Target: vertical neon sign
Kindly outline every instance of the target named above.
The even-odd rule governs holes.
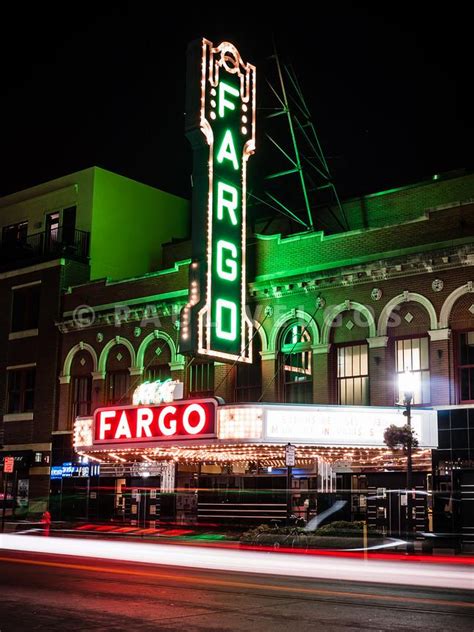
[[[190,45],[188,60],[186,119],[186,133],[194,151],[193,180],[193,261],[190,274],[190,291],[189,302],[182,312],[180,350],[184,353],[193,353],[230,361],[251,362],[251,350],[252,324],[246,313],[246,200],[247,160],[255,152],[256,74],[255,66],[243,62],[237,49],[231,43],[223,42],[215,48],[207,39]]]

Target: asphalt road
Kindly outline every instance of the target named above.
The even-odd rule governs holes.
[[[400,586],[301,579],[263,575],[196,570],[144,564],[6,551],[0,551],[0,632],[69,631],[165,632],[178,630],[203,631],[301,632],[306,631],[375,631],[420,630],[441,631],[452,630],[457,632],[474,630],[473,592],[446,589],[406,588]]]

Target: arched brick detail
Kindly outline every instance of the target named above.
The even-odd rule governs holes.
[[[181,362],[184,362],[184,357],[180,354],[177,353],[176,345],[171,337],[166,332],[159,330],[155,330],[144,338],[138,349],[136,359],[136,364],[137,368],[142,369],[144,368],[144,361],[146,349],[153,340],[164,340],[169,346],[171,354],[171,363],[173,364]]]
[[[398,305],[405,302],[411,302],[420,303],[428,312],[430,323],[430,329],[434,330],[438,329],[438,325],[436,311],[430,300],[421,294],[406,291],[401,294],[394,297],[385,305],[381,313],[378,321],[377,334],[379,336],[387,336],[388,321],[392,312],[396,307]]]
[[[256,334],[260,339],[261,347],[261,351],[264,352],[268,351],[268,338],[265,330],[262,324],[256,320],[253,320],[253,324]]]
[[[128,370],[133,367],[131,355],[128,347],[120,343],[119,343],[110,350],[105,365],[106,372],[113,372],[117,371]]]
[[[98,361],[97,354],[94,348],[90,345],[86,343],[80,342],[72,347],[68,353],[65,359],[63,366],[62,373],[62,377],[69,377],[71,374],[71,368],[73,360],[76,354],[81,351],[87,351],[91,355],[93,364],[93,371],[98,371]]]
[[[470,293],[474,293],[474,284],[471,280],[465,284],[454,290],[446,299],[440,311],[439,326],[440,329],[448,328],[450,316],[455,303],[461,297],[466,294]],[[474,301],[474,294],[473,296],[473,303]]]
[[[376,326],[373,314],[366,306],[360,303],[352,301],[344,301],[346,302],[334,306],[326,310],[322,329],[321,340],[321,344],[328,344],[331,330],[334,321],[340,313],[347,311],[353,310],[358,312],[363,315],[366,321],[369,332],[368,338],[376,335]]]
[[[111,350],[117,345],[122,345],[127,348],[130,354],[130,368],[134,368],[136,365],[136,357],[135,350],[132,344],[129,340],[125,338],[120,336],[116,336],[105,345],[101,353],[99,360],[98,367],[98,371],[105,374],[108,356]]]
[[[297,310],[292,310],[282,315],[274,325],[271,332],[268,351],[273,352],[277,351],[277,341],[280,334],[285,325],[293,321],[299,321],[306,324],[309,332],[311,333],[312,341],[312,345],[319,344],[320,340],[320,335],[318,327],[313,317],[305,311],[296,309]]]

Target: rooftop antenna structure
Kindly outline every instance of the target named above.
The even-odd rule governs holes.
[[[269,143],[274,150],[272,158],[263,168],[265,176],[260,197],[254,196],[257,202],[273,208],[290,219],[292,224],[296,223],[299,231],[315,231],[315,208],[325,212],[317,215],[317,229],[324,227],[332,227],[333,232],[348,229],[348,224],[314,125],[312,121],[310,112],[294,70],[290,64],[282,64],[273,42],[274,53],[268,60],[268,67],[265,78],[266,98],[267,103],[262,104],[265,144]],[[271,100],[273,107],[268,107]],[[330,214],[332,220],[328,222]]]

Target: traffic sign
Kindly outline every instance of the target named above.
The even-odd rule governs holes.
[[[288,443],[285,448],[285,464],[287,467],[291,467],[295,466],[296,454],[296,448],[293,444]]]
[[[14,457],[12,456],[6,456],[4,459],[4,473],[13,473],[14,471]]]

